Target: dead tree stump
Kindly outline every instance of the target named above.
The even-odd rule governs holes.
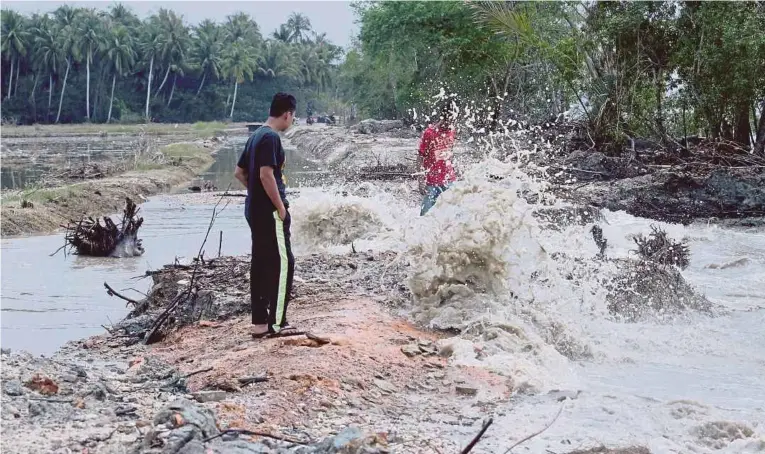
[[[100,220],[89,217],[76,221],[71,221],[66,227],[65,244],[74,254],[101,257],[124,257],[139,256],[143,254],[144,250],[137,233],[143,222],[143,218],[137,216],[139,209],[130,198],[126,198],[126,204],[120,224],[116,225],[109,216],[103,217],[103,225]]]

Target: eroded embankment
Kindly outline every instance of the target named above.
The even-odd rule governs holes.
[[[402,125],[400,121],[380,122],[369,120],[350,128],[331,126],[300,126],[292,128],[285,134],[286,139],[305,157],[327,167],[346,180],[352,181],[365,180],[414,180],[421,169],[417,168],[419,133]],[[455,162],[459,166],[465,166],[477,160],[473,149],[462,143],[456,143],[453,149]]]
[[[637,140],[619,155],[605,154],[595,149],[575,123],[552,123],[521,128],[518,122],[503,131],[479,133],[462,128],[460,141],[455,147],[455,160],[458,170],[489,156],[511,161],[526,173],[550,183],[553,191],[561,197],[579,204],[589,204],[614,211],[624,211],[635,216],[673,223],[687,223],[703,219],[740,219],[743,225],[761,224],[765,218],[765,158],[750,154],[722,143],[706,141],[672,152],[653,142]],[[416,167],[417,134],[399,122],[372,120],[351,128],[333,127],[299,127],[287,133],[287,137],[299,150],[310,158],[337,169],[340,173],[360,179],[387,179],[406,178],[419,171]]]
[[[126,196],[140,202],[143,197],[167,190],[190,179],[210,166],[214,160],[211,154],[220,146],[220,141],[199,141],[173,144],[164,147],[145,164],[139,163],[134,170],[117,175],[49,188],[38,188],[15,192],[9,190],[3,195],[0,230],[0,235],[5,236],[51,232],[72,220],[78,220],[83,216],[95,216],[107,215],[119,212],[124,208]]]

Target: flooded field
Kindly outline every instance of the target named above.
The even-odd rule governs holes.
[[[0,171],[0,183],[2,189],[24,189],[39,183],[42,175],[53,174],[66,168],[94,162],[106,164],[132,160],[143,142],[149,141],[152,147],[158,148],[184,139],[180,137],[166,136],[151,137],[142,139],[135,134],[129,135],[100,137],[94,136],[19,138],[3,139],[2,152],[2,167]]]
[[[104,291],[103,282],[133,298],[140,299],[150,286],[150,279],[134,279],[146,271],[170,263],[176,258],[185,262],[196,254],[209,224],[211,212],[217,196],[210,194],[205,203],[190,203],[180,194],[190,192],[185,186],[174,190],[177,195],[158,195],[141,205],[141,213],[145,221],[140,233],[146,252],[142,257],[117,259],[57,255],[48,257],[63,244],[63,234],[2,239],[2,346],[13,350],[22,349],[35,353],[50,354],[66,342],[103,332],[103,326],[118,321],[128,313],[123,301],[108,296]],[[243,216],[243,197],[231,197],[226,200],[230,204],[217,219],[206,249],[208,257],[217,255],[220,231],[224,232],[222,253],[228,255],[247,254],[250,247],[249,231]],[[215,163],[189,186],[209,180],[222,191],[230,186],[232,192],[244,189],[232,176],[247,137],[231,137],[215,156]],[[286,148],[286,171],[292,188],[314,184],[325,174],[314,164],[298,155],[294,149]],[[46,156],[53,151],[64,159],[75,161],[88,158],[82,152],[85,142],[75,142],[56,148],[53,142],[39,145],[39,156]],[[111,148],[100,148],[100,159],[120,159],[130,152],[124,148],[132,142],[110,141]],[[43,164],[35,163],[29,171],[31,176],[47,167]],[[3,175],[18,180],[18,174],[6,168],[3,160]],[[53,165],[53,158],[42,158],[45,163]]]

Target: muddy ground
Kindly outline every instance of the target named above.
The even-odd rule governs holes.
[[[358,252],[340,256],[313,255],[298,258],[296,284],[289,312],[290,323],[309,335],[252,340],[248,333],[248,257],[223,257],[198,266],[168,266],[151,275],[156,285],[132,316],[113,326],[104,335],[68,344],[52,358],[36,358],[24,353],[5,352],[2,357],[2,397],[3,441],[17,452],[79,452],[248,453],[252,452],[353,453],[458,453],[492,415],[501,415],[515,394],[527,392],[524,384],[482,368],[451,365],[453,334],[420,329],[395,313],[410,297],[404,282],[407,265],[384,253]],[[160,342],[144,346],[141,335],[194,278],[207,297],[195,299],[195,311],[184,308],[171,318]],[[575,391],[550,392],[550,400],[575,398]],[[624,451],[594,450],[587,453],[648,453],[642,450]],[[484,353],[476,343],[476,358]]]

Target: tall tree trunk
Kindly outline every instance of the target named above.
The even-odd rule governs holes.
[[[750,109],[748,102],[742,102],[738,104],[734,136],[734,141],[742,146],[747,147],[750,145],[750,139],[751,129],[749,113]]]
[[[167,106],[169,106],[171,101],[172,101],[173,96],[177,78],[177,73],[174,73],[174,77],[172,85],[171,91],[167,104]]]
[[[53,86],[53,82],[52,73],[49,73],[49,92],[48,107],[46,121],[50,122],[50,112],[52,101]]]
[[[662,82],[662,76],[661,71],[654,71],[655,84],[656,110],[656,126],[661,138],[662,142],[665,146],[668,142],[666,135],[664,120],[663,105],[662,99],[664,90],[664,85]]]
[[[113,76],[113,81],[111,91],[111,95],[109,107],[108,115],[106,123],[110,123],[111,118],[112,114],[112,110],[114,97],[114,92],[116,81],[116,72]]]
[[[760,102],[760,116],[757,128],[756,138],[755,143],[753,149],[754,153],[761,155],[765,155],[765,99]]]
[[[36,73],[34,77],[33,87],[31,92],[30,94],[30,98],[32,101],[34,105],[35,103],[35,95],[36,87],[38,83],[38,74]]]
[[[11,67],[9,77],[8,90],[6,94],[6,99],[8,99],[11,97],[13,85],[13,81],[14,65],[15,63],[13,58],[11,58]]]
[[[105,74],[105,71],[102,69],[99,75],[99,80],[97,86],[96,92],[94,97],[93,110],[93,119],[97,121],[98,115],[98,109],[99,103],[102,97],[101,95],[101,91]]]
[[[90,121],[90,101],[89,103],[90,97],[90,69],[91,53],[89,48],[86,58],[86,112],[87,120]]]
[[[152,76],[153,64],[154,56],[151,57],[150,64],[150,70],[148,80],[145,111],[145,119],[147,123],[150,121],[149,112],[149,104],[151,89]]]
[[[206,78],[206,70],[203,74],[203,78],[200,84],[195,96],[198,96],[202,88]]]
[[[35,124],[37,121],[37,117],[35,93],[39,78],[38,77],[38,73],[35,73],[33,87],[29,98],[32,104],[33,116]]]
[[[236,99],[237,96],[238,80],[235,80],[235,86],[232,104],[230,116],[230,117],[233,121],[233,116]]]
[[[14,95],[17,95],[20,69],[20,61],[19,63],[18,58],[17,56],[16,73],[16,74],[14,82],[14,89],[13,91]]]
[[[154,96],[156,97],[160,93],[166,82],[168,78],[171,67],[171,65],[169,65],[163,80],[156,92]]]
[[[62,104],[66,86],[69,70],[71,65],[69,60],[67,57],[66,63],[67,61],[67,66],[60,96],[58,111],[55,123],[58,123],[60,119],[61,110],[62,108]]]

